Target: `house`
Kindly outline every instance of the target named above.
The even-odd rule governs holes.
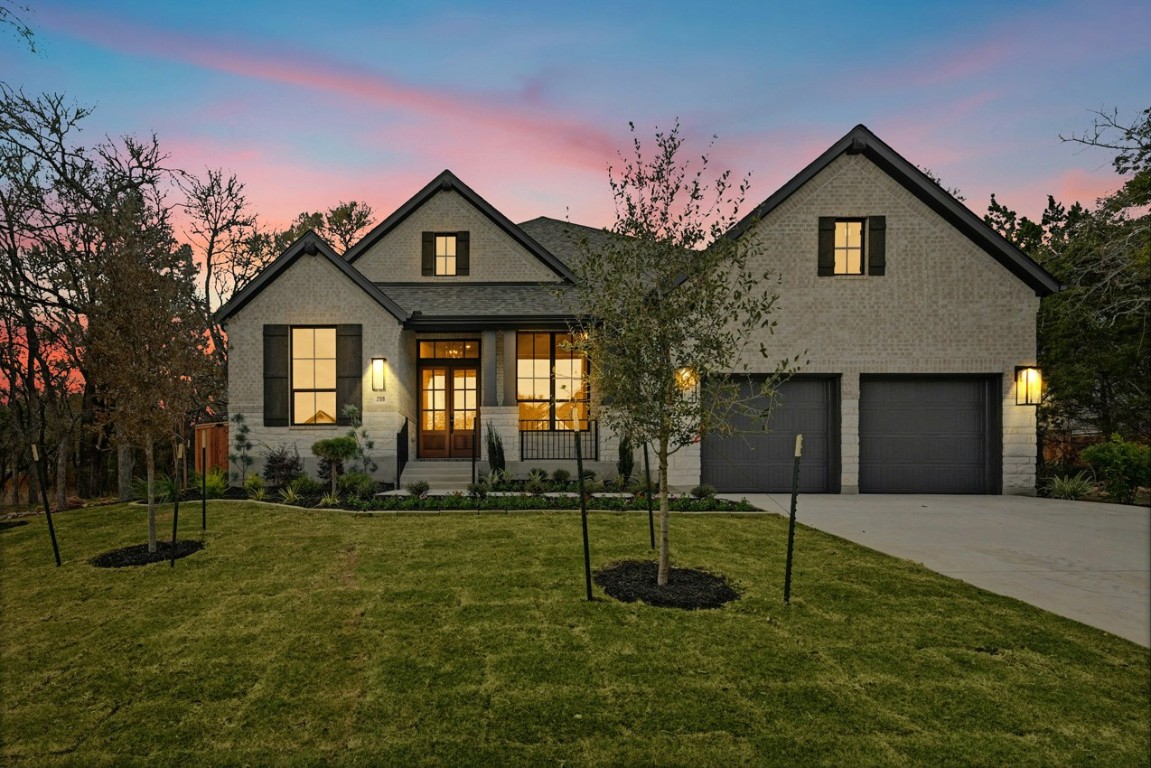
[[[1057,281],[867,129],[858,125],[753,211],[726,236],[755,239],[757,266],[780,275],[777,328],[764,342],[784,357],[803,352],[810,362],[782,390],[766,432],[760,424],[739,424],[740,435],[711,434],[674,456],[671,483],[689,487],[703,481],[730,492],[780,491],[790,486],[794,434],[806,437],[800,487],[807,492],[1028,493],[1035,485],[1035,408],[1016,404],[1016,368],[1035,363],[1035,319],[1041,297],[1058,289]],[[577,432],[585,455],[602,475],[611,474],[618,454],[618,437],[600,428],[585,361],[564,349],[573,307],[574,228],[594,239],[599,232],[544,217],[517,226],[449,171],[443,172],[341,256],[313,232],[301,238],[220,311],[229,339],[229,408],[245,415],[256,445],[294,444],[308,462],[313,441],[346,432],[341,409],[355,404],[374,440],[379,480],[406,482],[433,466],[461,483],[486,455],[484,436],[489,428],[501,437],[510,472],[572,465]],[[774,361],[748,361],[766,376]]]

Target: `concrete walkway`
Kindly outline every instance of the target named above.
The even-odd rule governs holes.
[[[882,552],[917,562],[937,572],[999,594],[1006,595],[1151,648],[1151,509],[1140,507],[1010,496],[861,495],[800,495],[796,521]],[[777,494],[748,495],[748,501],[765,510],[787,516],[791,497]]]

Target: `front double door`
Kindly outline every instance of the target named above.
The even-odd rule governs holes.
[[[433,365],[420,368],[420,423],[419,446],[420,458],[472,458],[477,447],[475,435],[478,401],[478,368],[474,365]]]

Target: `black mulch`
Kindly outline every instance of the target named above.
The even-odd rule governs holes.
[[[96,567],[109,568],[139,566],[171,560],[171,546],[169,542],[159,541],[157,552],[149,553],[147,544],[136,545],[115,550],[108,552],[91,559],[90,563]],[[186,557],[202,549],[204,545],[202,541],[194,540],[177,540],[175,553],[176,559]]]
[[[4,530],[27,525],[29,523],[25,520],[2,520],[0,523],[0,530]]]
[[[608,595],[623,602],[634,602],[638,600],[653,606],[678,608],[688,610],[719,608],[725,603],[739,599],[739,595],[723,577],[700,570],[685,568],[672,568],[669,573],[668,584],[662,587],[657,585],[658,565],[655,561],[620,561],[606,566],[594,576],[594,580]]]

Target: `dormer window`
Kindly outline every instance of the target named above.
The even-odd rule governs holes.
[[[444,277],[467,276],[470,272],[470,237],[467,231],[455,232],[423,232],[422,245],[422,276]]]
[[[435,235],[435,251],[434,274],[438,276],[455,276],[457,267],[457,236],[453,234]]]

